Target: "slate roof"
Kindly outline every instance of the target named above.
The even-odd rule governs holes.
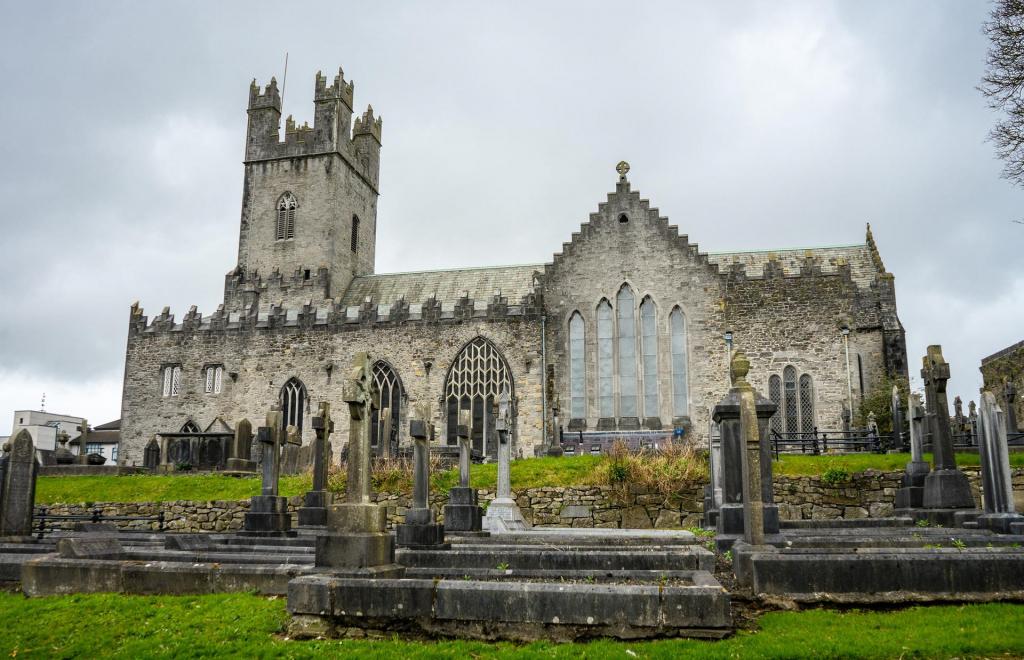
[[[403,297],[408,304],[421,303],[433,295],[440,302],[455,302],[467,292],[470,298],[476,300],[490,300],[498,289],[510,304],[518,304],[525,295],[533,292],[533,276],[535,272],[543,272],[543,264],[530,264],[526,265],[486,267],[369,275],[354,278],[342,299],[344,306],[359,306],[369,296],[375,303],[389,305]]]

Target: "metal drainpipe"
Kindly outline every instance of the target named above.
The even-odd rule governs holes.
[[[542,314],[541,319],[541,354],[542,362],[541,366],[542,386],[542,400],[541,404],[542,410],[542,446],[546,452],[548,446],[547,437],[547,399],[546,392],[547,388],[546,373],[546,314]]]

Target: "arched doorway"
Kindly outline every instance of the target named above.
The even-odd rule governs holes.
[[[472,411],[471,437],[472,448],[488,456],[496,456],[497,452],[495,425],[495,407],[501,392],[507,387],[514,402],[514,383],[506,360],[490,341],[482,337],[477,337],[465,345],[456,357],[447,376],[444,389],[447,418],[446,440],[449,445],[457,444],[456,431],[459,408]]]

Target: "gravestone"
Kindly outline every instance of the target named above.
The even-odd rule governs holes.
[[[251,422],[244,418],[236,424],[230,455],[226,462],[226,473],[235,476],[247,476],[256,474],[256,462],[251,459],[251,447],[253,439]]]
[[[446,531],[461,533],[480,533],[482,529],[482,510],[478,503],[477,490],[471,487],[470,480],[471,446],[470,442],[471,414],[470,410],[460,410],[456,430],[459,447],[459,485],[450,489],[448,503],[444,510]]]
[[[88,458],[87,447],[89,432],[89,428],[87,420],[83,419],[79,427],[80,432],[79,441],[79,446],[78,463],[82,465],[88,465]]]
[[[327,490],[328,476],[330,461],[330,437],[334,430],[334,423],[330,416],[330,403],[320,402],[317,415],[312,420],[315,438],[311,446],[313,468],[312,487],[304,496],[304,506],[298,509],[298,521],[300,526],[326,526],[328,507],[333,503],[333,494]]]
[[[393,456],[392,437],[392,414],[391,409],[386,407],[379,410],[378,418],[381,422],[379,426],[378,447],[379,455],[383,458],[389,459]]]
[[[0,537],[29,538],[32,533],[32,527],[36,482],[38,467],[36,462],[34,445],[30,433],[23,428],[9,443],[10,447],[9,453],[1,459],[0,480],[2,487],[0,491]]]
[[[1024,521],[1024,517],[1015,512],[1011,474],[1008,454],[1006,417],[992,392],[986,391],[981,394],[981,424],[982,430],[979,448],[983,493],[983,506],[984,512],[977,520],[979,525],[1001,533],[1010,533],[1012,523]]]
[[[1006,417],[1006,425],[1008,433],[1015,433],[1019,432],[1018,422],[1016,416],[1017,391],[1015,383],[1009,379],[1005,382],[1002,394],[1004,401],[1004,410]]]
[[[513,422],[509,389],[506,384],[499,397],[499,407],[496,423],[496,429],[498,433],[498,474],[496,496],[487,509],[482,522],[484,529],[493,532],[528,529],[532,526],[526,521],[512,496],[510,476],[511,450],[511,431]]]
[[[285,430],[285,440],[283,444],[281,459],[281,473],[287,475],[297,474],[298,470],[298,456],[301,445],[301,436],[297,427],[293,425],[288,425]]]
[[[966,475],[958,469],[954,452],[946,392],[947,383],[950,376],[950,369],[941,352],[941,346],[931,345],[923,359],[922,377],[925,381],[926,395],[928,402],[928,421],[931,428],[934,469],[925,477],[922,507],[933,511],[929,518],[941,524],[957,524],[965,519],[963,515],[954,517],[956,509],[973,509],[975,505]]]
[[[704,487],[704,512],[703,523],[705,527],[716,528],[720,509],[723,499],[721,459],[721,432],[720,425],[712,420],[709,424],[709,471],[710,483]]]
[[[564,452],[561,443],[560,410],[560,401],[557,395],[552,406],[552,416],[554,424],[554,428],[550,438],[546,452],[546,456],[559,457],[563,456]]]
[[[282,415],[279,410],[273,409],[266,416],[266,426],[258,428],[257,437],[263,447],[262,494],[251,497],[250,511],[244,515],[244,529],[238,534],[253,536],[293,536],[297,533],[291,529],[291,517],[287,508],[287,498],[278,495],[278,485],[280,473],[280,451],[282,428]]]
[[[910,416],[909,433],[911,460],[907,463],[900,488],[896,490],[894,507],[897,513],[907,514],[907,509],[920,508],[923,504],[924,481],[930,470],[929,464],[923,460],[923,422],[925,418],[918,393],[911,393],[908,398],[908,415]]]
[[[411,507],[407,510],[404,523],[396,527],[396,541],[397,545],[414,549],[447,549],[451,545],[444,543],[444,525],[438,524],[429,502],[429,442],[434,438],[434,426],[429,421],[429,408],[422,404],[417,407],[415,419],[410,420],[410,434],[413,439],[413,494]]]
[[[726,396],[712,410],[712,418],[719,426],[721,438],[720,442],[722,503],[718,512],[717,529],[723,548],[744,535],[744,453],[747,449],[741,421],[740,393],[744,390],[745,377],[749,370],[749,362],[741,351],[735,351],[730,367],[733,384]],[[767,441],[760,449],[762,455],[759,461],[763,526],[763,534],[773,535],[779,533],[779,515],[772,491],[772,472],[770,447]],[[776,405],[755,392],[755,416],[767,428],[767,422],[777,409]],[[741,382],[735,380],[742,374]]]
[[[743,351],[735,351],[730,366],[733,389],[738,395],[740,433],[743,445],[742,462],[743,483],[742,488],[744,541],[748,544],[755,546],[763,545],[765,541],[765,485],[771,493],[771,483],[765,484],[761,481],[764,474],[762,463],[765,458],[770,462],[770,454],[766,458],[763,450],[765,446],[763,429],[757,411],[757,396],[755,390],[746,380],[750,364]]]
[[[366,353],[356,353],[352,367],[343,387],[343,397],[348,406],[350,420],[347,453],[347,481],[345,502],[329,507],[327,518],[327,534],[316,537],[315,566],[329,568],[336,574],[384,577],[401,576],[405,570],[394,563],[394,537],[386,532],[386,509],[372,502],[370,426],[373,407],[379,399],[377,389],[372,377],[371,364]]]
[[[54,460],[57,465],[68,465],[76,463],[76,456],[66,447],[69,440],[68,434],[62,430],[58,435],[59,448],[55,452]]]
[[[145,467],[151,470],[154,470],[160,466],[160,455],[161,453],[159,441],[154,436],[146,446],[143,453],[143,463]]]
[[[908,448],[903,431],[904,423],[904,418],[900,393],[898,387],[894,385],[892,389],[891,404],[892,415],[893,451],[901,453],[908,451]]]

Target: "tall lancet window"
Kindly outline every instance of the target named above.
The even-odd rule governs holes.
[[[277,206],[277,212],[276,231],[275,236],[276,240],[294,239],[295,214],[297,206],[297,200],[291,192],[286,192],[279,198]]]
[[[814,422],[814,413],[813,392],[812,377],[808,374],[802,374],[799,380],[800,414],[800,429],[802,433],[813,433],[815,425]]]
[[[790,365],[783,370],[784,402],[784,417],[785,431],[788,433],[796,433],[798,429],[797,396],[796,369]]]
[[[616,298],[617,335],[618,339],[619,417],[637,417],[637,368],[636,337],[634,315],[634,294],[628,286],[624,285],[619,291]]]
[[[597,356],[598,378],[598,404],[600,418],[611,418],[615,416],[614,407],[614,391],[613,382],[614,374],[613,321],[612,307],[607,300],[602,300],[597,309]]]
[[[569,353],[570,411],[571,419],[586,419],[586,398],[585,353],[585,330],[584,321],[579,312],[574,312],[569,322]]]
[[[645,297],[640,306],[641,336],[644,417],[659,417],[658,369],[656,308],[650,297]]]
[[[677,417],[688,416],[688,374],[687,341],[685,317],[681,309],[677,307],[670,313],[671,351],[673,394],[673,414]]]
[[[768,382],[769,398],[777,407],[776,411],[769,420],[770,430],[780,433],[784,430],[782,422],[783,418],[782,396],[781,389],[782,391],[781,378],[777,375],[771,375]]]

